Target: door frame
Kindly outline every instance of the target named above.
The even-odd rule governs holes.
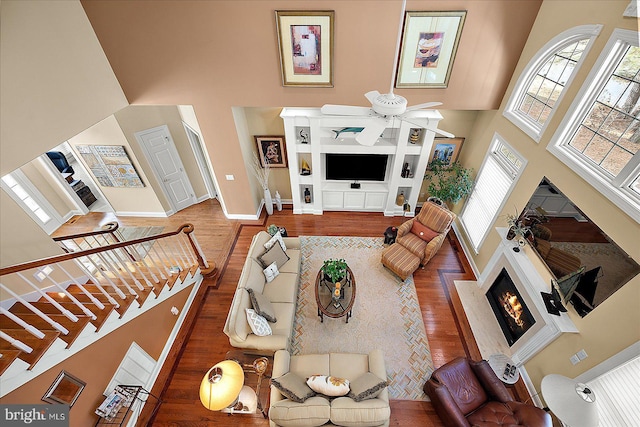
[[[178,151],[175,145],[175,142],[167,125],[162,125],[142,130],[135,132],[134,135],[147,161],[157,183],[158,183],[163,194],[170,206],[170,211],[165,213],[169,216],[177,212],[177,207],[171,197],[169,197],[167,189],[155,164],[152,160],[152,157],[142,138],[142,135],[148,133],[163,130],[171,139],[171,143],[180,163],[181,169],[193,195],[194,202],[190,206],[198,202],[190,180],[186,172]]]
[[[216,180],[212,165],[210,163],[209,155],[203,142],[200,133],[183,121],[182,123],[188,140],[189,140],[193,152],[206,188],[210,198],[217,198],[218,193]],[[197,139],[193,139],[194,135]]]

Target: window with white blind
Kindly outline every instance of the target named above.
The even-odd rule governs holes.
[[[485,158],[477,176],[474,188],[461,213],[460,218],[462,226],[470,240],[474,250],[477,253],[488,233],[498,214],[502,209],[506,200],[526,165],[526,160],[509,145],[500,135],[496,133],[490,149]]]
[[[565,87],[569,86],[594,40],[600,32],[602,25],[583,25],[569,29],[556,36],[535,54],[521,74],[503,113],[505,117],[538,142],[557,105],[561,100]]]

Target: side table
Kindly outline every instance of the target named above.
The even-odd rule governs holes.
[[[507,356],[503,354],[494,354],[489,357],[488,362],[490,366],[495,373],[498,378],[503,382],[510,385],[515,384],[519,379],[519,372],[515,364],[512,359]]]
[[[390,226],[385,230],[384,235],[384,244],[386,245],[390,245],[394,243],[397,236],[397,227],[393,226]]]

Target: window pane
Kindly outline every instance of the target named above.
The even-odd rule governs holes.
[[[556,85],[547,103],[550,107],[554,107],[562,91],[563,87],[559,85]]]
[[[640,67],[640,48],[635,46],[630,47],[614,73],[615,75],[638,81],[638,71]]]
[[[625,114],[615,111],[611,111],[611,113],[605,120],[603,124],[602,128],[599,133],[604,136],[608,139],[614,142],[617,142],[632,123],[633,119]]]
[[[10,187],[12,187],[16,185],[17,183],[14,178],[10,175],[6,175],[2,177],[2,180]]]
[[[626,130],[619,143],[620,145],[634,154],[638,152],[638,147],[640,144],[640,120],[634,120],[630,127]]]
[[[569,145],[578,151],[582,153],[588,145],[593,137],[595,136],[595,132],[581,125],[579,129],[575,134],[573,139],[570,141]]]
[[[32,211],[35,212],[39,207],[39,205],[30,197],[26,197],[28,198],[23,199],[23,201],[28,208]]]
[[[640,111],[640,83],[630,82],[627,87],[626,91],[625,91],[616,105],[616,108],[623,112],[633,116],[637,116]]]
[[[594,161],[596,164],[600,165],[603,160],[613,147],[614,145],[609,141],[602,137],[598,135],[593,138],[591,142],[583,153],[590,159]]]
[[[631,159],[633,155],[627,151],[615,146],[605,158],[601,165],[603,168],[615,176],[617,176],[623,168]]]
[[[48,222],[50,219],[50,218],[42,209],[38,208],[35,212],[34,210],[35,215],[44,223]]]
[[[533,98],[530,95],[526,94],[523,101],[519,108],[519,110],[525,113],[527,113],[530,109],[533,102]]]
[[[630,81],[616,76],[612,76],[609,80],[598,97],[598,101],[611,107],[615,106],[622,97],[623,93],[626,91]]]
[[[12,189],[16,195],[17,195],[20,200],[24,200],[29,197],[29,196],[25,190],[18,184],[17,184],[13,186]]]
[[[583,122],[583,124],[593,130],[597,131],[602,125],[604,121],[610,113],[611,108],[599,103],[595,103],[591,110]]]

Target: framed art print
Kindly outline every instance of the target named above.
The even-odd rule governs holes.
[[[63,370],[56,378],[43,397],[42,396],[42,401],[54,404],[65,404],[72,407],[87,384],[78,378]]]
[[[287,168],[287,159],[284,136],[254,136],[257,145],[260,164],[263,168],[268,164],[271,168]]]
[[[399,88],[446,88],[448,83],[467,11],[417,12],[410,11],[405,13],[405,18],[395,86]]]
[[[428,162],[429,164],[436,159],[441,161],[443,165],[448,167],[457,160],[465,138],[460,137],[450,138],[434,137],[433,147],[430,154]]]
[[[283,86],[316,87],[333,87],[333,33],[334,11],[276,11],[276,23],[281,63],[282,80]]]

